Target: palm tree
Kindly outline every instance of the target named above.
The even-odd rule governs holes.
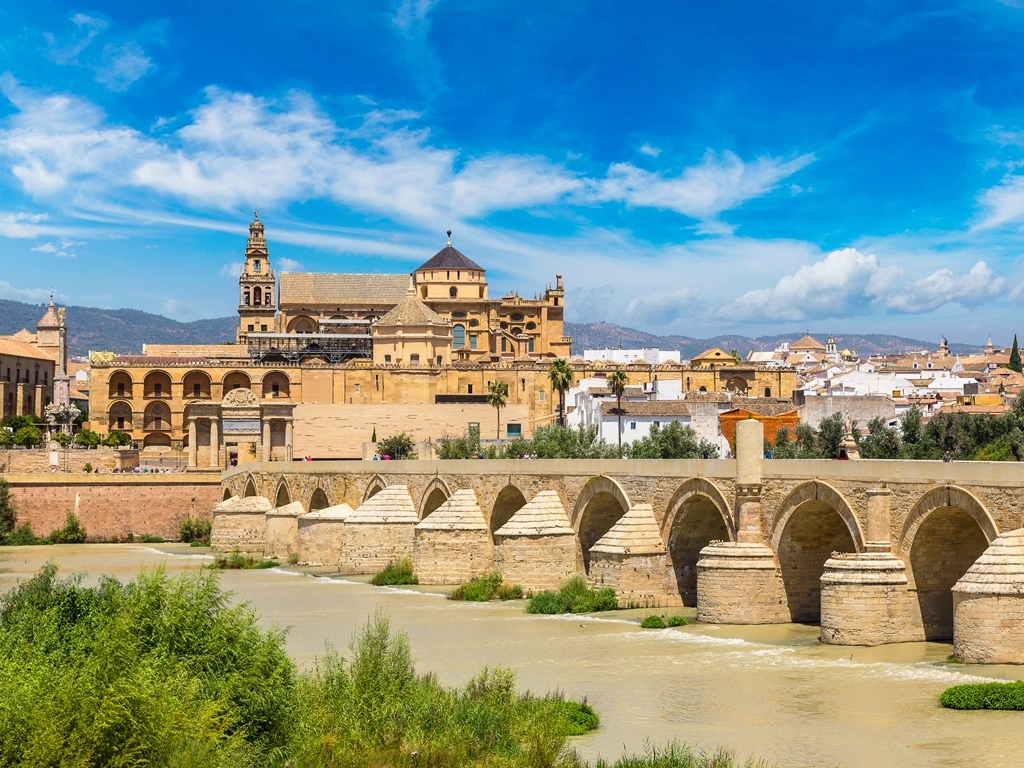
[[[573,386],[574,380],[574,371],[571,364],[568,359],[560,358],[554,361],[549,370],[549,379],[553,389],[559,392],[559,425],[565,427],[565,392]]]
[[[617,404],[616,410],[618,417],[618,440],[619,456],[622,457],[622,413],[621,402],[628,379],[627,374],[623,371],[617,370],[608,375],[607,380],[611,389],[612,393],[616,398]]]
[[[509,389],[507,383],[494,381],[496,382],[490,382],[488,386],[487,403],[497,409],[497,431],[496,438],[500,440],[500,410],[507,405],[509,394]]]

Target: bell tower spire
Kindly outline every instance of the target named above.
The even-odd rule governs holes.
[[[240,318],[236,336],[237,343],[244,343],[249,333],[270,332],[274,331],[276,283],[275,275],[269,260],[269,253],[265,237],[264,224],[259,220],[258,209],[254,213],[254,218],[249,227],[249,235],[245,252],[245,259],[239,279],[239,302],[238,311]]]

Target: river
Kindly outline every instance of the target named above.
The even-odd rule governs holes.
[[[445,600],[440,588],[381,589],[355,579],[321,578],[281,569],[223,572],[221,585],[257,608],[263,624],[289,626],[288,650],[299,663],[308,663],[330,643],[345,650],[353,629],[379,606],[391,615],[394,626],[409,633],[419,671],[435,671],[445,683],[460,684],[485,665],[501,664],[518,670],[520,686],[537,691],[557,688],[574,697],[586,696],[602,717],[600,730],[574,741],[585,758],[618,756],[624,748],[640,752],[646,739],[655,745],[675,739],[707,748],[725,745],[742,757],[759,756],[780,766],[1019,766],[1024,764],[1024,712],[956,712],[938,707],[937,696],[948,685],[985,678],[1021,679],[1024,669],[1012,666],[969,667],[942,663],[953,650],[945,643],[913,643],[874,648],[825,646],[817,642],[817,628],[798,625],[743,627],[694,624],[677,629],[639,630],[635,619],[646,611],[624,611],[593,617],[540,617],[523,614],[523,603],[462,604]],[[6,590],[53,558],[63,574],[84,573],[89,584],[102,573],[130,580],[141,568],[165,563],[170,574],[208,562],[196,549],[170,545],[93,545],[5,548],[0,553],[0,590]]]

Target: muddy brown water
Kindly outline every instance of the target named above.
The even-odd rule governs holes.
[[[643,611],[622,611],[595,617],[537,617],[524,614],[522,602],[503,604],[463,604],[446,601],[438,588],[381,589],[354,579],[319,578],[281,569],[223,572],[221,585],[254,605],[265,625],[289,626],[288,650],[299,663],[308,663],[330,643],[344,650],[355,627],[380,606],[391,615],[394,626],[409,633],[419,671],[435,671],[445,683],[460,684],[485,665],[501,664],[517,669],[520,685],[538,692],[558,688],[575,697],[586,696],[603,718],[600,730],[574,741],[586,758],[619,756],[624,748],[639,752],[647,739],[656,745],[674,739],[709,748],[724,744],[742,757],[759,756],[781,766],[1024,766],[1024,712],[956,712],[939,708],[936,697],[949,685],[982,679],[1024,678],[1024,669],[1011,666],[969,667],[942,663],[952,650],[948,644],[918,643],[869,648],[825,646],[817,642],[817,627],[794,625],[743,627],[695,624],[676,629],[640,631],[635,620]],[[127,581],[141,569],[164,563],[171,574],[209,562],[198,550],[178,545],[64,545],[0,550],[0,590],[6,590],[53,558],[63,573],[84,573],[88,584],[104,573]]]

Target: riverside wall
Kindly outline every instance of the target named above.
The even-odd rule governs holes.
[[[64,475],[4,474],[17,517],[17,524],[30,523],[35,534],[44,536],[63,525],[68,512],[74,512],[85,527],[89,541],[121,541],[144,534],[157,535],[169,540],[179,539],[179,522],[187,516],[211,519],[213,507],[222,497],[220,473],[191,473],[187,474],[117,475]]]

